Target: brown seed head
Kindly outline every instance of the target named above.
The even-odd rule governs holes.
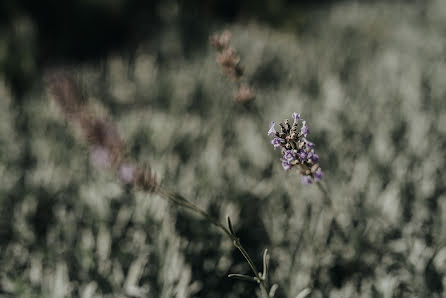
[[[146,191],[150,192],[154,192],[157,188],[159,185],[155,176],[150,169],[150,168],[146,167],[145,169],[140,169],[136,170],[136,173],[134,178],[135,186],[136,186]]]
[[[247,102],[253,100],[255,97],[255,91],[247,85],[246,84],[242,84],[239,89],[235,95],[235,100],[239,102]]]
[[[225,30],[220,35],[216,34],[212,35],[210,39],[211,45],[215,48],[220,51],[228,47],[230,41],[231,35],[231,34],[229,31]]]
[[[47,71],[45,75],[44,80],[46,84],[48,92],[61,110],[67,117],[72,118],[77,117],[81,110],[81,93],[76,84],[73,75],[69,72],[62,69],[57,69],[55,70]]]

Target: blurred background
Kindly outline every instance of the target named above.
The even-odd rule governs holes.
[[[446,2],[440,1],[289,1],[282,0],[240,1],[142,1],[104,0],[50,1],[4,0],[0,2],[0,297],[256,297],[256,285],[226,278],[229,273],[251,273],[247,264],[225,235],[195,215],[171,205],[158,196],[143,193],[121,185],[111,173],[98,170],[90,164],[87,145],[50,100],[42,75],[51,66],[63,66],[74,70],[84,97],[98,115],[108,115],[116,124],[135,162],[150,165],[164,185],[182,194],[223,222],[226,215],[230,215],[237,233],[259,268],[263,249],[271,251],[271,280],[280,286],[275,297],[444,297],[446,293],[446,159],[444,151],[446,147]],[[284,171],[267,135],[270,121],[291,118],[291,112],[300,112],[310,128],[309,139],[315,143],[333,206],[324,205],[323,195],[315,185],[301,186],[299,173]],[[216,60],[217,52],[209,45],[209,35],[228,29],[232,34],[231,45],[237,50],[245,71],[244,80],[257,91],[255,100],[244,105],[234,100],[235,84],[226,78]]]

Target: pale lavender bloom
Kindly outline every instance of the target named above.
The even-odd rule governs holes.
[[[304,141],[307,148],[312,149],[315,147],[315,144],[309,141],[305,138],[302,138],[303,142]]]
[[[301,176],[301,183],[305,185],[313,184],[312,183],[312,181],[311,176]]]
[[[282,159],[281,158],[282,164],[282,166],[286,171],[290,169],[292,166],[288,160]]]
[[[90,153],[90,159],[92,164],[96,167],[102,169],[107,169],[111,167],[111,158],[109,150],[104,147],[100,146],[96,146],[94,147],[93,147]]]
[[[302,120],[300,114],[293,112],[292,116],[294,120],[293,126],[291,128],[288,119],[279,125],[281,130],[278,133],[275,129],[275,121],[271,122],[270,128],[267,135],[273,134],[273,138],[270,143],[276,148],[281,148],[282,159],[280,159],[284,170],[289,170],[294,167],[298,168],[302,175],[301,180],[303,184],[307,185],[322,179],[323,173],[318,164],[319,156],[314,153],[315,144],[306,139],[307,136],[310,132],[305,120]],[[299,133],[298,131],[298,121],[302,121],[302,126]]]
[[[275,135],[276,133],[275,126],[275,122],[273,121],[272,120],[269,131],[268,130],[268,135],[269,137],[272,133],[273,134]]]
[[[307,160],[308,156],[308,153],[303,150],[299,152],[298,155],[299,159],[303,162],[303,161]]]
[[[313,174],[314,178],[315,183],[316,182],[321,180],[323,176],[323,172],[322,172],[321,168],[317,168],[319,169]]]
[[[133,180],[135,175],[136,169],[134,166],[127,163],[123,163],[119,168],[118,172],[118,176],[122,182],[126,184],[130,184]]]
[[[300,114],[295,112],[293,112],[292,116],[294,120],[294,123],[297,123],[300,119]]]
[[[291,161],[295,159],[294,151],[292,150],[286,150],[285,149],[284,154],[283,156],[286,160]]]
[[[308,125],[307,127],[306,122],[304,119],[301,130],[302,135],[306,136],[305,137],[310,133],[309,130]]]
[[[275,149],[281,147],[281,140],[278,138],[273,138],[275,139],[271,140],[271,145],[272,143]]]

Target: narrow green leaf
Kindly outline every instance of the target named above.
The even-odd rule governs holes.
[[[272,298],[275,296],[276,291],[278,288],[279,287],[278,284],[273,284],[270,289],[269,293],[269,297]]]
[[[267,280],[266,279],[268,275],[269,262],[270,258],[269,256],[268,249],[266,249],[264,250],[263,259],[263,275],[262,273],[263,280]]]
[[[231,278],[239,279],[241,280],[253,282],[257,282],[257,279],[256,281],[255,277],[250,276],[241,274],[229,274],[228,277]]]
[[[232,234],[233,235],[235,236],[235,234],[233,230],[231,221],[229,216],[227,216],[227,222],[229,230]]]

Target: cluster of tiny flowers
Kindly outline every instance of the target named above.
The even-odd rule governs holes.
[[[239,102],[243,103],[248,102],[255,99],[256,94],[254,89],[245,83],[240,83],[243,75],[243,69],[240,64],[240,58],[236,50],[230,46],[231,33],[226,30],[219,35],[215,33],[210,39],[211,45],[218,51],[217,60],[216,58],[217,63],[221,66],[222,70],[226,77],[235,82],[239,82],[238,88],[234,95],[234,99]]]
[[[154,192],[158,186],[155,176],[148,167],[138,167],[134,165],[128,160],[126,152],[126,145],[120,136],[116,127],[111,121],[99,117],[90,111],[87,105],[80,101],[80,92],[75,79],[71,73],[61,70],[55,70],[46,74],[48,90],[57,104],[70,122],[78,125],[90,149],[90,159],[92,164],[98,168],[102,169],[115,170],[118,177],[122,183],[136,186],[150,192]]]
[[[311,184],[313,181],[316,182],[322,179],[323,173],[319,165],[319,156],[314,151],[314,143],[307,140],[307,136],[310,132],[305,120],[302,120],[302,125],[300,129],[298,127],[301,120],[300,114],[294,112],[292,116],[294,120],[292,126],[287,118],[283,123],[278,123],[281,129],[280,132],[275,130],[275,122],[273,121],[268,132],[269,136],[273,135],[274,137],[271,142],[275,149],[280,148],[282,154],[281,163],[285,171],[297,166],[302,174],[301,180],[303,184]]]
[[[231,33],[228,31],[224,31],[221,35],[216,35],[211,36],[210,41],[212,46],[219,52],[217,58],[217,63],[221,66],[224,73],[230,79],[235,81],[239,79],[243,74],[243,70],[240,65],[240,58],[238,55],[236,50],[230,46]]]

